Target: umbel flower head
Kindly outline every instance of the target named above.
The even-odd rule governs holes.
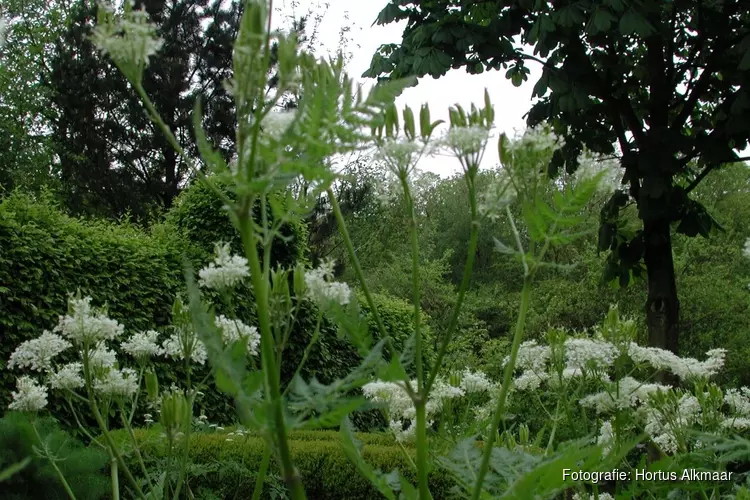
[[[229,243],[217,243],[215,246],[215,259],[206,267],[199,271],[199,285],[208,288],[218,290],[223,290],[232,288],[242,281],[245,277],[249,276],[249,272],[246,258],[236,255],[231,255]]]
[[[8,408],[11,410],[26,412],[37,412],[47,406],[47,391],[46,387],[39,385],[35,380],[28,376],[22,376],[17,379],[17,391],[12,392],[12,401]]]
[[[260,336],[256,327],[247,325],[236,319],[230,319],[220,314],[215,321],[216,325],[221,331],[223,340],[226,345],[230,345],[241,340],[246,342],[248,350],[248,354],[253,355],[257,355],[257,348],[260,342]]]
[[[99,17],[97,26],[94,30],[92,37],[93,42],[101,52],[111,57],[130,80],[140,80],[143,69],[147,66],[149,58],[157,53],[163,44],[163,40],[155,36],[156,32],[154,27],[150,24],[147,12],[143,9],[133,10],[132,5],[132,0],[125,0],[125,16],[116,19],[112,7],[108,2],[99,3]]]
[[[116,321],[109,318],[106,314],[96,311],[91,306],[91,297],[82,298],[69,298],[69,315],[60,316],[58,325],[53,329],[66,338],[80,344],[93,343],[103,340],[112,340],[120,336],[124,332],[124,327]]]
[[[33,371],[47,371],[51,370],[52,364],[52,359],[60,353],[71,347],[71,343],[59,336],[48,331],[44,331],[38,338],[26,341],[19,345],[12,354],[8,362],[8,368],[28,368]]]
[[[126,341],[121,343],[121,349],[140,361],[144,361],[156,355],[160,352],[160,348],[158,344],[158,339],[159,333],[152,330],[144,332],[139,332],[134,334]]]
[[[333,261],[325,261],[317,268],[305,272],[304,279],[307,289],[307,293],[308,297],[319,305],[324,307],[334,303],[341,305],[349,304],[351,292],[347,284],[333,281]]]
[[[60,368],[57,372],[51,373],[48,379],[48,384],[52,389],[63,390],[73,390],[84,386],[84,381],[81,375],[84,366],[80,363],[76,362],[67,364]]]

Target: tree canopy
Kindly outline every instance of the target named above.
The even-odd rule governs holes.
[[[470,73],[503,68],[516,86],[528,79],[530,61],[543,65],[542,75],[533,88],[534,101],[526,118],[530,127],[546,121],[565,138],[565,147],[550,161],[549,172],[553,175],[563,168],[570,172],[577,168],[577,158],[584,149],[607,155],[617,155],[621,158],[623,188],[616,191],[601,210],[599,249],[611,251],[604,277],[626,284],[646,268],[650,293],[646,305],[651,343],[676,350],[679,313],[671,245],[671,227],[688,236],[707,235],[718,226],[705,207],[690,194],[706,175],[726,164],[739,161],[738,153],[747,147],[750,134],[750,12],[741,0],[681,0],[658,2],[635,0],[502,0],[498,1],[428,0],[408,2],[393,0],[380,12],[378,25],[406,20],[402,43],[381,46],[364,76],[394,78],[410,75],[439,77],[452,68],[465,68]],[[635,203],[643,227],[632,233],[620,223],[621,211]]]

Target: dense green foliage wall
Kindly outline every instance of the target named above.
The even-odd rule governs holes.
[[[0,202],[0,346],[0,413],[4,412],[10,400],[10,392],[15,386],[15,374],[4,368],[8,358],[19,343],[37,336],[45,329],[51,329],[57,324],[58,316],[67,310],[67,294],[80,289],[82,294],[92,296],[95,306],[107,302],[111,317],[121,322],[131,331],[163,326],[169,322],[172,301],[181,284],[180,257],[171,241],[165,238],[152,237],[133,227],[107,223],[85,222],[66,216],[50,203],[14,194]]]

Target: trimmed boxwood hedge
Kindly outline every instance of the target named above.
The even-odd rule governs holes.
[[[367,499],[383,499],[380,495],[349,461],[342,449],[338,433],[330,431],[310,431],[305,433],[291,432],[289,442],[292,458],[300,474],[309,498],[332,500]],[[200,475],[189,478],[188,484],[193,492],[210,491],[220,498],[231,498],[235,491],[242,492],[243,496],[249,495],[254,486],[255,474],[259,467],[265,445],[263,439],[257,436],[235,437],[229,442],[225,433],[205,434],[193,434],[191,438],[190,457],[194,470],[201,470]],[[367,434],[357,433],[358,439],[363,442],[363,455],[367,463],[375,468],[387,472],[397,469],[415,485],[416,476],[402,450],[390,437],[380,434]],[[142,455],[150,462],[147,467],[157,465],[166,455],[166,441],[154,430],[136,430],[136,435]],[[434,498],[446,499],[455,498],[451,491],[455,484],[445,472],[436,469],[430,475],[430,488]],[[130,470],[139,470],[133,454],[128,457]],[[279,475],[278,465],[272,460],[269,472]],[[405,447],[406,451],[415,459],[416,451],[413,447]],[[116,438],[125,439],[121,432]],[[236,468],[241,463],[242,469]]]

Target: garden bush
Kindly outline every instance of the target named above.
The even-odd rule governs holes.
[[[231,222],[227,211],[223,206],[221,199],[202,182],[195,181],[179,195],[166,217],[165,225],[187,241],[188,254],[197,266],[203,266],[212,256],[216,242],[222,241],[230,244],[233,253],[244,254],[243,248],[238,231]],[[282,238],[276,238],[273,243],[272,266],[293,267],[299,262],[305,260],[307,252],[307,234],[305,225],[300,220],[283,224],[280,230]],[[230,198],[234,199],[234,195],[223,184],[216,182]],[[254,218],[260,220],[260,202],[254,208]],[[271,202],[268,206],[269,219],[273,222]],[[283,204],[285,200],[279,195],[271,195],[277,197],[275,201]]]
[[[290,433],[290,450],[303,481],[309,498],[331,499],[379,499],[383,498],[351,463],[343,451],[338,433],[327,431],[322,432]],[[252,490],[265,446],[263,439],[256,436],[233,437],[229,442],[225,433],[210,433],[193,435],[191,439],[190,459],[194,468],[204,470],[203,474],[190,480],[189,485],[192,491],[208,490],[222,498],[231,498],[235,491],[248,492]],[[407,478],[413,482],[416,478],[402,448],[393,443],[392,438],[382,435],[357,433],[356,437],[363,443],[363,456],[372,467],[387,473],[396,468]],[[166,441],[160,438],[157,430],[141,430],[135,430],[141,453],[155,462],[166,457]],[[451,490],[455,484],[446,474],[438,470],[431,473],[430,484],[434,498],[446,499],[453,498]],[[227,470],[237,470],[245,473],[244,478],[229,474]],[[278,474],[278,469],[272,458],[271,473]],[[128,457],[134,470],[138,470],[134,457]],[[411,446],[407,450],[413,461],[415,452]],[[124,441],[125,437],[121,432],[116,439]],[[221,464],[221,468],[213,468],[212,464]]]

